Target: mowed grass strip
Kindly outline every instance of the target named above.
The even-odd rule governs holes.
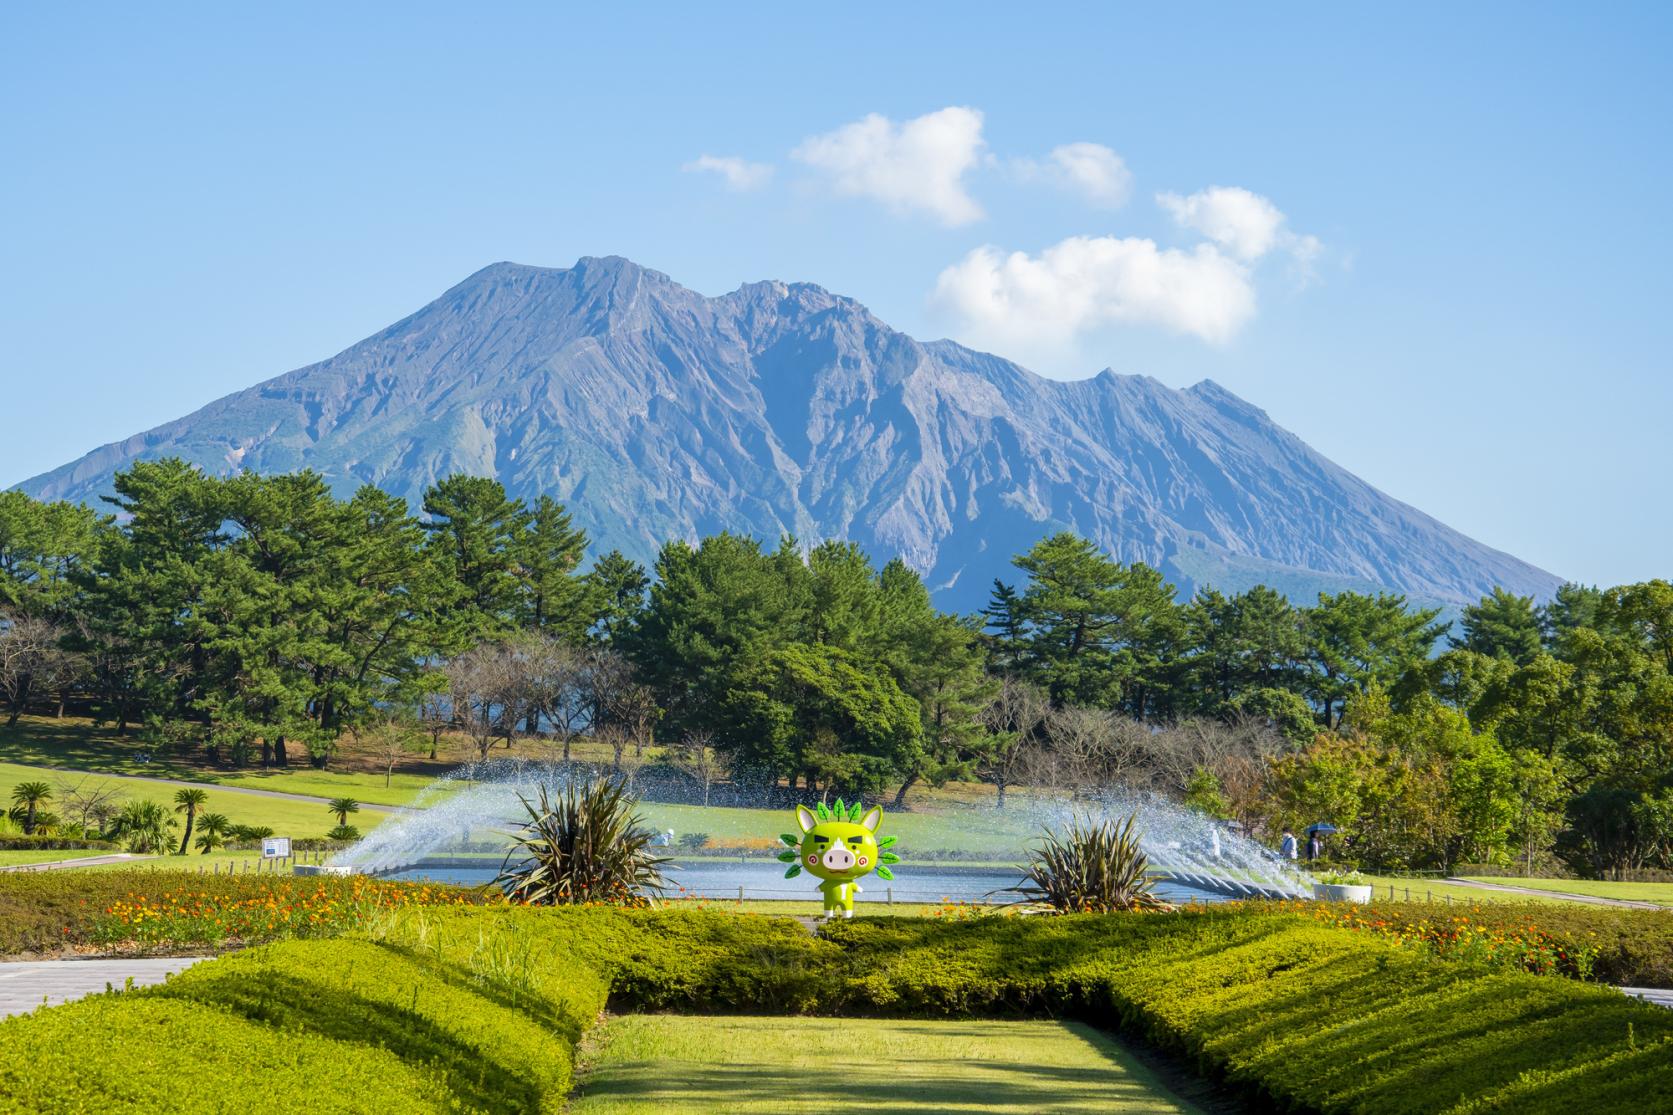
[[[570,1115],[623,1115],[659,1112],[800,1115],[972,1112],[1041,1115],[1076,1112],[1179,1113],[1200,1110],[1170,1093],[1156,1076],[1108,1038],[1079,1024],[1043,1021],[913,1021],[842,1018],[654,1015],[618,1015],[592,1034],[583,1050],[585,1066]]]

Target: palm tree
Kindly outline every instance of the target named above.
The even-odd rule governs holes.
[[[160,854],[172,843],[171,831],[176,823],[160,803],[148,800],[140,801],[129,801],[115,819],[110,834],[113,838],[124,841],[128,851],[143,854]]]
[[[20,813],[24,834],[29,835],[34,833],[36,828],[37,815],[42,805],[53,796],[51,788],[46,782],[22,782],[14,787],[11,793],[11,798]]]
[[[175,812],[185,814],[185,827],[181,843],[177,855],[185,855],[190,845],[197,812],[208,800],[207,792],[199,788],[183,788],[174,794]]]
[[[203,855],[225,845],[228,833],[231,829],[231,822],[224,814],[209,812],[198,818],[199,834],[194,844]]]
[[[339,827],[347,826],[347,815],[359,812],[359,803],[351,798],[344,797],[332,800],[328,805],[328,811],[337,816]]]

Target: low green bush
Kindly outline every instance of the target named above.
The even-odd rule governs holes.
[[[390,938],[414,943],[417,925],[440,937],[468,944],[483,932],[499,932],[526,942],[551,964],[574,963],[598,975],[600,998],[592,1013],[603,1007],[606,988],[612,1008],[797,1012],[813,1008],[840,952],[832,945],[809,934],[793,919],[713,911],[686,910],[666,907],[638,909],[611,907],[501,907],[427,910],[404,917]]]
[[[393,1053],[364,1046],[354,1047],[310,1033],[286,1033],[205,1005],[136,993],[99,996],[0,1022],[0,1112],[51,1115],[209,1111],[306,1111],[313,1113],[450,1110],[451,1098],[441,1080],[422,1066],[406,1064]]]
[[[109,851],[116,850],[119,846],[112,842],[78,837],[36,834],[0,833],[0,851],[33,850],[86,850]]]
[[[929,920],[898,917],[832,923],[818,939],[788,919],[689,909],[442,907],[400,909],[367,930],[374,939],[286,941],[204,963],[163,986],[105,1001],[91,1034],[130,1033],[148,1025],[141,1014],[131,1026],[120,1012],[143,1003],[191,1001],[226,1024],[305,1036],[341,1049],[345,1067],[373,1057],[399,1057],[418,1083],[439,1082],[457,1107],[503,1111],[553,1110],[569,1087],[574,1043],[604,1008],[940,1017],[1066,1015],[1145,1039],[1239,1089],[1257,1109],[1327,1112],[1540,1112],[1673,1110],[1673,1014],[1596,985],[1435,954],[1272,906],[1200,907],[1169,913]],[[105,1067],[77,1076],[61,1092],[97,1110]],[[202,1089],[220,1089],[217,1054],[187,1072]],[[23,1048],[16,1020],[0,1024],[0,1049]],[[141,1056],[139,1044],[110,1058]],[[159,1091],[158,1109],[179,1093]]]
[[[1673,1014],[1603,987],[1448,960],[1279,912],[1195,912],[1168,915],[1006,919],[937,924],[895,918],[837,924],[829,934],[847,955],[843,991],[821,1000],[830,1009],[907,1014],[1073,1013],[1093,1023],[1140,1034],[1250,1093],[1262,1107],[1326,1112],[1565,1111],[1563,1096],[1586,1096],[1589,1111],[1610,1110],[1589,1097],[1619,1093],[1623,1112],[1673,1107]],[[1634,1093],[1615,1092],[1619,1072],[1643,1081]]]
[[[523,994],[517,981],[486,967],[473,968],[441,957],[412,954],[386,944],[347,939],[332,941],[288,941],[260,946],[187,970],[150,994],[219,1006],[279,1030],[311,1033],[343,1042],[387,1049],[406,1063],[429,1066],[441,1074],[451,1092],[466,1106],[487,1111],[558,1111],[569,1089],[579,1020],[566,1019],[561,1029],[540,1008],[539,996]]]

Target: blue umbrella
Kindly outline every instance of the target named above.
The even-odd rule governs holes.
[[[1319,834],[1332,834],[1338,831],[1337,826],[1327,823],[1316,823],[1308,828],[1306,831],[1308,835]]]

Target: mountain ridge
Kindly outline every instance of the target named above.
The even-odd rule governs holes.
[[[1287,575],[1303,597],[1318,589],[1384,586],[1436,604],[1467,603],[1494,585],[1545,597],[1560,579],[1476,541],[1374,488],[1316,452],[1254,405],[1207,378],[1183,390],[1107,369],[1083,381],[1049,381],[1006,359],[945,340],[920,342],[887,326],[859,302],[810,283],[753,282],[711,299],[620,256],[584,258],[569,269],[494,262],[393,324],[335,355],[218,399],[181,418],[105,446],[17,486],[36,497],[91,501],[108,491],[111,474],[135,460],[179,455],[214,473],[315,468],[341,493],[370,482],[416,502],[425,485],[453,470],[498,476],[515,495],[548,492],[567,503],[600,552],[615,547],[646,561],[662,541],[728,529],[764,537],[851,538],[881,557],[901,553],[949,603],[974,608],[1016,554],[1053,529],[1079,530],[1122,559],[1160,565],[1187,591],[1213,572],[1226,590]]]

